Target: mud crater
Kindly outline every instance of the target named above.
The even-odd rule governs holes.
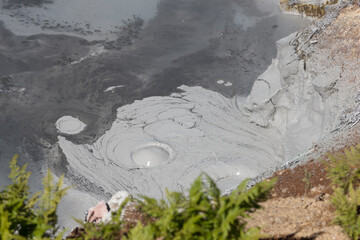
[[[137,148],[131,152],[131,158],[132,160],[138,167],[143,168],[149,168],[158,166],[166,164],[173,160],[173,151],[168,145],[160,143],[150,143],[152,144],[147,144]]]

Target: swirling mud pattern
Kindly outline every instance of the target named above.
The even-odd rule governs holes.
[[[209,173],[225,189],[248,177],[253,177],[258,173],[280,162],[282,151],[279,135],[274,131],[255,126],[249,122],[238,107],[241,98],[228,99],[220,94],[198,87],[191,87],[181,86],[182,93],[175,93],[168,97],[151,97],[119,108],[116,119],[109,131],[92,145],[77,145],[63,137],[59,137],[59,143],[69,163],[69,167],[78,175],[84,176],[96,185],[105,187],[105,192],[113,192],[120,188],[134,194],[145,194],[160,197],[166,188],[180,190],[186,188],[193,179],[202,171]]]
[[[0,164],[0,187],[8,183],[8,162],[14,154],[20,154],[21,164],[29,163],[28,169],[34,173],[30,182],[35,193],[39,188],[43,174],[48,168],[58,176],[65,174],[66,184],[75,186],[60,208],[60,225],[68,223],[69,215],[82,219],[84,210],[92,205],[88,199],[103,199],[118,191],[162,197],[166,189],[185,191],[202,170],[214,178],[222,190],[235,186],[244,178],[256,176],[260,172],[283,161],[283,144],[278,132],[258,126],[250,121],[243,113],[243,104],[250,93],[257,77],[266,70],[277,54],[276,41],[307,25],[308,21],[300,17],[283,15],[276,0],[72,0],[36,0],[20,1],[0,0]]]

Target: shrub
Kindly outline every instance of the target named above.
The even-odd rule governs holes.
[[[250,228],[246,229],[246,219],[249,213],[253,212],[260,207],[259,202],[266,200],[268,193],[275,183],[275,179],[269,182],[261,182],[249,190],[246,190],[247,180],[243,181],[236,190],[227,196],[220,196],[220,191],[213,180],[207,174],[201,174],[194,182],[191,187],[187,196],[179,192],[166,191],[166,199],[158,200],[145,196],[141,196],[142,200],[135,200],[138,210],[144,217],[144,225],[140,221],[135,224],[124,223],[120,220],[121,210],[114,214],[111,222],[107,224],[94,225],[89,223],[83,224],[84,232],[80,239],[97,239],[110,240],[114,239],[145,240],[173,240],[194,239],[199,240],[252,239],[260,239],[259,228]],[[125,206],[124,202],[121,208]]]
[[[30,176],[30,172],[26,172],[26,165],[20,168],[17,164],[17,155],[10,162],[10,167],[11,171],[9,178],[13,181],[10,185],[0,191],[0,239],[48,239],[53,238],[58,230],[56,226],[57,220],[56,209],[59,202],[66,192],[68,188],[62,188],[63,182],[63,176],[55,185],[53,182],[53,178],[49,170],[43,181],[43,191],[36,193],[31,197],[29,191],[28,180]],[[59,233],[56,239],[62,239],[62,233]]]
[[[121,212],[129,198],[122,204],[118,211],[113,213],[112,221],[98,225],[90,223],[83,223],[78,220],[84,227],[83,235],[79,236],[79,239],[120,239],[145,240],[208,239],[218,240],[233,239],[258,239],[260,236],[258,228],[246,228],[246,220],[249,216],[248,214],[260,208],[259,202],[266,200],[268,193],[274,184],[275,180],[260,183],[246,191],[246,180],[241,183],[236,190],[227,196],[222,196],[214,181],[207,174],[202,174],[193,183],[187,197],[183,193],[167,191],[167,201],[142,196],[142,200],[136,200],[139,211],[145,216],[145,225],[139,222],[135,224],[128,223],[121,221]],[[30,173],[26,171],[26,165],[20,168],[17,164],[17,156],[10,161],[11,172],[9,176],[12,181],[10,185],[0,191],[0,239],[62,239],[63,232],[59,233],[56,226],[57,220],[56,209],[59,202],[66,192],[68,188],[62,188],[63,182],[63,177],[54,185],[53,178],[49,170],[43,181],[44,190],[30,197],[28,182]]]
[[[249,190],[246,190],[246,180],[241,183],[236,190],[232,192],[229,196],[220,196],[220,191],[212,179],[207,175],[203,174],[196,179],[189,190],[189,196],[185,196],[183,193],[167,191],[167,201],[163,200],[158,201],[148,197],[143,196],[144,201],[140,203],[140,210],[150,218],[157,219],[156,221],[151,221],[144,227],[140,222],[129,232],[129,239],[141,239],[145,240],[160,239],[164,240],[191,239],[217,240],[234,239],[256,239],[260,238],[259,229],[252,228],[245,230],[248,213],[252,212],[259,208],[259,202],[265,200],[270,189],[274,186],[275,180],[260,183]],[[203,177],[207,180],[204,184]]]
[[[328,176],[332,181],[334,193],[332,197],[332,202],[336,208],[336,212],[335,223],[339,224],[352,239],[358,239],[360,236],[360,190],[359,186],[360,180],[360,145],[346,149],[344,153],[339,153],[329,156],[329,163],[326,163],[327,166]]]

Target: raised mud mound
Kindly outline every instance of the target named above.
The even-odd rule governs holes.
[[[132,151],[131,156],[132,159],[134,163],[140,167],[153,167],[165,164],[170,162],[174,158],[173,154],[174,155],[172,150],[168,145],[159,143],[152,143],[150,144],[146,144],[137,148]]]
[[[349,119],[354,123],[357,119],[355,115],[357,103],[359,76],[356,60],[357,52],[357,45],[355,35],[356,29],[349,29],[357,26],[357,20],[356,14],[359,10],[354,7],[352,20],[349,19],[349,8],[343,10],[337,18],[331,15],[314,24],[302,31],[278,42],[278,56],[266,72],[258,78],[254,85],[253,91],[248,98],[246,104],[250,119],[255,123],[267,128],[274,127],[279,130],[284,138],[285,156],[288,160],[295,156],[297,152],[302,152],[309,148],[321,138],[345,126]]]
[[[62,133],[71,135],[79,133],[84,130],[84,129],[86,126],[86,124],[81,121],[77,118],[75,118],[71,116],[63,116],[56,121],[56,127],[58,131]]]

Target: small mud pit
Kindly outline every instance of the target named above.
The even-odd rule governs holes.
[[[138,166],[142,168],[147,168],[154,167],[165,164],[172,160],[172,151],[170,147],[164,144],[156,143],[155,144],[151,144],[143,146],[137,149],[132,152],[131,157],[134,163]]]
[[[58,132],[66,134],[71,135],[77,134],[83,131],[86,126],[86,124],[81,121],[77,118],[75,118],[71,116],[63,116],[57,120],[56,124],[55,124],[58,131]]]

